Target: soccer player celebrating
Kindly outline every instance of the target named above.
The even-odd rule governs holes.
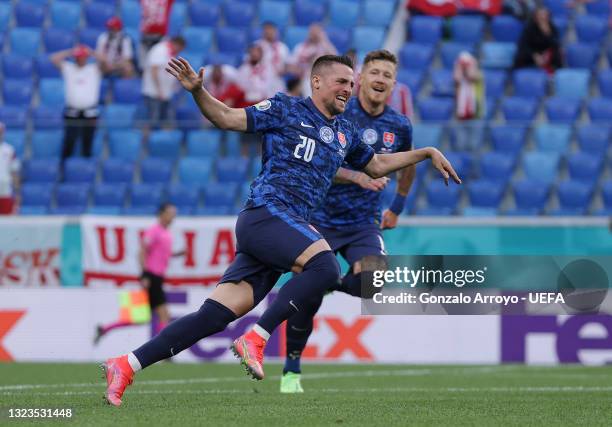
[[[339,183],[332,185],[323,204],[313,212],[310,220],[327,241],[334,252],[339,253],[346,259],[350,267],[349,272],[331,290],[339,290],[358,297],[372,297],[367,287],[362,291],[361,280],[362,262],[367,256],[369,268],[384,268],[386,254],[380,229],[396,227],[398,216],[404,209],[405,201],[415,175],[415,167],[412,165],[400,170],[396,194],[391,206],[381,214],[382,196],[380,192],[370,191],[356,184],[350,185]],[[357,125],[360,139],[380,154],[408,151],[412,148],[412,128],[409,119],[386,105],[395,85],[397,59],[390,51],[377,50],[366,54],[360,76],[358,96],[350,99],[342,116]],[[300,310],[288,319],[286,331],[286,360],[280,389],[281,393],[298,393],[303,391],[300,381],[300,357],[313,328],[313,318],[324,298],[322,293],[318,298],[314,298],[303,304]],[[363,179],[362,172],[341,168],[338,172],[338,176],[357,183]]]
[[[249,332],[234,341],[231,347],[254,378],[263,379],[263,352],[267,340],[276,327],[296,312],[312,297],[323,293],[339,280],[339,265],[328,243],[307,220],[312,210],[322,202],[338,169],[343,162],[376,178],[430,158],[447,183],[449,178],[461,182],[448,160],[434,147],[383,155],[375,154],[372,148],[361,142],[352,122],[337,116],[344,112],[354,84],[352,64],[349,58],[333,55],[326,55],[316,59],[311,72],[312,97],[304,99],[279,94],[254,106],[241,109],[228,107],[210,95],[203,87],[204,69],[196,73],[184,58],[172,59],[166,68],[190,93],[203,114],[219,129],[263,133],[262,171],[254,181],[244,209],[239,214],[236,225],[237,255],[218,285],[198,311],[185,316],[169,324],[160,334],[129,354],[107,360],[103,365],[108,385],[105,396],[109,403],[118,406],[127,385],[131,384],[135,372],[159,361],[177,354],[202,339],[225,329],[229,323],[249,312],[267,295],[283,272],[299,272],[282,287],[276,298]]]

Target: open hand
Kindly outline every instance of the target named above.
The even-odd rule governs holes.
[[[457,184],[461,184],[461,180],[453,168],[451,164],[439,150],[432,148],[431,151],[431,158],[432,164],[442,175],[444,179],[446,185],[448,185],[449,177],[451,177]]]
[[[185,90],[192,92],[202,87],[204,80],[204,68],[200,68],[198,73],[196,73],[187,60],[181,57],[177,58],[173,58],[169,61],[165,70],[170,74],[176,78]]]

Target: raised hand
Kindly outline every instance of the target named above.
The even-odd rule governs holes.
[[[204,80],[204,69],[200,68],[197,74],[186,59],[179,57],[177,58],[173,58],[169,61],[165,70],[170,74],[176,78],[185,90],[192,92],[202,87]]]
[[[453,168],[451,164],[440,151],[436,149],[432,149],[431,156],[432,165],[441,173],[444,179],[446,185],[448,185],[449,177],[452,177],[457,184],[461,184],[461,180]]]

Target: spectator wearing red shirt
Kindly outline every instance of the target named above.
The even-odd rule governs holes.
[[[140,29],[141,35],[139,59],[142,69],[145,65],[146,55],[151,48],[162,40],[168,33],[168,29],[171,10],[174,0],[140,0],[141,10],[141,22]]]

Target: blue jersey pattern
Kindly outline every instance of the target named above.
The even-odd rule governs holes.
[[[370,161],[374,154],[372,148],[361,142],[352,123],[344,118],[339,117],[329,120],[317,109],[310,98],[291,97],[280,93],[274,97],[251,107],[246,108],[248,132],[258,132],[263,134],[262,170],[251,185],[250,193],[244,207],[272,206],[281,201],[293,214],[308,220],[312,210],[321,204],[339,167],[345,162],[357,169],[361,169]]]
[[[382,201],[383,193],[366,190],[355,184],[334,184],[330,189],[324,203],[312,214],[311,223],[325,227],[337,229],[359,228],[367,224],[379,224],[381,219]],[[373,148],[376,153],[384,154],[410,150],[412,146],[412,125],[407,117],[386,106],[384,112],[374,117],[368,114],[362,107],[357,97],[352,97],[349,101],[346,111],[342,116],[355,124],[361,141]],[[343,168],[354,169],[348,164],[343,164]]]

